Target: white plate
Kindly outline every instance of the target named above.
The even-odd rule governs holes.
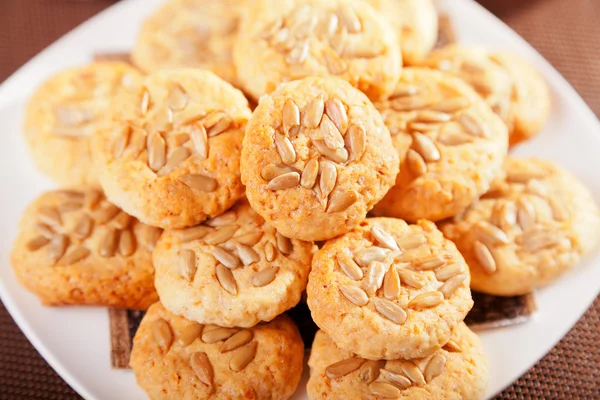
[[[30,341],[58,373],[78,392],[87,399],[147,399],[136,385],[133,373],[129,371],[115,371],[110,368],[108,318],[106,310],[98,308],[47,308],[40,305],[36,298],[17,283],[9,262],[9,254],[16,232],[19,218],[26,204],[52,184],[34,169],[21,134],[24,101],[36,86],[56,71],[87,62],[95,51],[126,51],[131,48],[136,31],[145,14],[151,11],[161,0],[127,0],[119,3],[80,26],[41,53],[0,86],[0,127],[3,143],[0,147],[0,169],[3,183],[0,201],[0,220],[4,223],[0,233],[0,295],[6,307]],[[476,3],[469,0],[445,0],[461,42],[513,50],[534,63],[551,84],[553,97],[553,111],[547,127],[540,136],[518,148],[517,155],[535,155],[551,159],[565,166],[590,187],[596,200],[600,203],[600,159],[597,154],[600,144],[600,125],[592,112],[563,78],[519,36]],[[539,311],[532,320],[522,325],[486,332],[481,335],[491,365],[492,377],[486,394],[491,397],[519,377],[549,350],[581,316],[600,290],[600,255],[596,253],[549,288],[539,291],[537,296]],[[294,399],[306,399],[304,384]]]

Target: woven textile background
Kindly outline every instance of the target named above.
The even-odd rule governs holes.
[[[570,82],[596,112],[600,116],[600,0],[479,0],[482,4],[512,27],[542,53]],[[556,347],[528,372],[500,395],[497,399],[600,399],[600,298],[598,298],[584,316]],[[0,0],[0,82],[38,52],[62,35],[88,18],[112,4],[115,0]],[[0,400],[33,399],[79,399],[78,395],[54,372],[29,343],[0,303]]]

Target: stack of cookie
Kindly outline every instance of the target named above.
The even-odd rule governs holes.
[[[30,100],[24,132],[39,168],[66,188],[44,194],[26,210],[12,257],[17,277],[48,305],[79,304],[148,309],[135,337],[131,361],[138,383],[152,398],[287,399],[299,383],[304,349],[297,326],[283,313],[298,304],[306,288],[308,307],[319,330],[311,349],[308,394],[311,399],[388,398],[481,399],[489,370],[480,340],[462,322],[473,305],[470,288],[498,295],[523,294],[552,281],[594,247],[600,234],[600,214],[587,189],[564,170],[545,160],[507,158],[508,147],[532,137],[542,129],[551,105],[545,81],[529,66],[515,55],[453,45],[432,51],[437,37],[437,14],[430,0],[329,0],[233,1],[171,0],[144,22],[131,57],[138,69],[121,62],[99,62],[60,73],[46,82]],[[244,93],[257,104],[253,112]]]

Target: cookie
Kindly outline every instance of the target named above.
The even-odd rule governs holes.
[[[139,385],[151,399],[178,399],[185,400],[208,399],[230,400],[245,399],[287,399],[294,393],[302,373],[304,349],[297,327],[287,316],[282,315],[269,323],[261,324],[249,329],[225,328],[210,325],[204,326],[169,313],[158,303],[151,306],[143,319],[135,336],[130,363]]]
[[[579,262],[583,256],[596,248],[600,238],[600,212],[589,191],[578,179],[552,162],[533,158],[516,159],[507,158],[504,176],[495,182],[492,190],[476,203],[450,221],[441,225],[444,234],[455,243],[464,256],[471,270],[472,280],[471,285],[474,290],[501,296],[510,296],[523,294],[550,283]]]
[[[239,36],[234,46],[233,56],[240,80],[245,90],[252,96],[258,99],[263,94],[273,92],[281,82],[299,79],[309,76],[336,76],[349,82],[372,98],[378,98],[392,92],[401,69],[401,54],[396,36],[388,22],[367,3],[361,0],[284,0],[278,1],[260,0],[245,16],[241,25],[244,34]]]
[[[59,72],[41,85],[28,101],[24,123],[24,135],[31,151],[32,157],[39,170],[63,186],[98,185],[98,181],[92,165],[91,139],[108,121],[113,107],[113,98],[123,92],[135,90],[141,79],[140,72],[125,63],[115,62],[96,62],[87,65]]]
[[[305,287],[312,257],[312,243],[287,239],[254,212],[247,202],[242,200],[228,212],[201,225],[186,229],[165,231],[154,252],[153,258],[156,271],[155,284],[163,304],[169,311],[194,321],[225,326],[251,327],[262,321],[269,321],[297,304]]]
[[[310,400],[325,399],[337,400],[356,399],[370,400],[391,399],[471,400],[482,399],[490,376],[488,362],[480,340],[464,323],[460,323],[454,330],[451,341],[428,357],[414,360],[398,359],[387,361],[366,360],[358,357],[351,352],[340,348],[323,331],[319,331],[315,338],[308,363],[311,373],[307,388]]]
[[[549,89],[545,81],[535,69],[517,55],[505,52],[491,53],[485,49],[476,47],[466,47],[459,45],[451,45],[434,51],[423,61],[421,65],[453,73],[468,82],[486,101],[490,106],[503,120],[509,128],[509,137],[511,146],[516,144],[533,136],[539,132],[547,120],[551,104]]]
[[[424,58],[435,46],[438,36],[438,15],[433,0],[368,0],[369,3],[387,19],[398,36],[401,49],[403,62],[408,65],[413,65]]]
[[[375,104],[382,114],[392,136],[392,140],[400,158],[400,170],[395,185],[374,208],[373,215],[395,217],[415,222],[421,218],[436,221],[453,216],[462,211],[489,189],[492,180],[500,173],[507,150],[507,129],[503,123],[468,85],[450,74],[423,68],[405,68],[394,95]]]
[[[315,323],[330,336],[342,348],[347,349],[364,358],[375,359],[417,358],[427,356],[442,347],[450,338],[452,329],[463,320],[473,305],[469,284],[470,279],[468,267],[453,243],[446,239],[432,222],[422,220],[414,226],[398,219],[384,218],[373,218],[366,220],[349,233],[329,241],[314,255],[307,290],[307,302]]]
[[[151,257],[152,250],[161,233],[161,229],[144,225],[106,200],[102,193],[96,189],[50,190],[41,195],[28,206],[21,220],[19,232],[12,251],[11,260],[16,275],[21,283],[47,305],[92,305],[128,308],[145,309],[158,299],[154,287],[154,270]]]
[[[392,185],[398,171],[398,157],[392,146],[390,135],[379,114],[365,95],[346,82],[335,78],[310,77],[301,80],[282,84],[272,95],[264,97],[249,121],[243,145],[241,170],[247,196],[254,209],[285,236],[310,241],[325,240],[347,232],[363,220],[368,212],[384,195]]]
[[[240,15],[241,11],[248,1],[236,0],[207,1],[189,0],[169,0],[146,19],[141,25],[132,53],[133,62],[142,70],[149,73],[163,69],[184,67],[208,69],[230,83],[236,83],[236,75],[232,57],[233,43],[237,34]]]
[[[231,207],[244,193],[239,170],[241,147],[245,125],[251,113],[242,93],[210,72],[197,69],[171,69],[157,72],[146,77],[141,88],[118,99],[118,112],[111,127],[97,135],[94,141],[94,155],[100,182],[109,199],[130,214],[150,225],[165,228],[180,228],[195,225],[210,217],[215,217]]]

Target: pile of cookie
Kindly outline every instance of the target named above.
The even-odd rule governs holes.
[[[502,296],[523,294],[553,281],[594,247],[600,237],[600,213],[588,190],[574,177],[551,161],[507,156],[509,148],[538,134],[550,111],[550,91],[536,71],[518,56],[454,44],[435,49],[439,18],[431,0],[220,0],[170,0],[143,23],[132,53],[132,65],[121,62],[98,62],[61,72],[44,83],[28,102],[24,133],[38,168],[64,187],[42,195],[26,209],[11,258],[20,281],[47,305],[95,305],[148,310],[135,336],[131,364],[139,384],[151,398],[286,399],[296,390],[302,371],[304,348],[297,326],[283,313],[305,299],[319,329],[311,348],[308,394],[311,399],[483,398],[489,371],[480,340],[462,321],[473,305],[471,289]]]

